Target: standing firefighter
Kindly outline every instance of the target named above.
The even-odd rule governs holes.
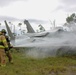
[[[0,30],[0,66],[6,66],[6,59],[5,55],[6,57],[5,50],[8,51],[9,49],[8,50],[8,45],[6,39],[4,35],[3,36]]]
[[[13,47],[11,46],[9,38],[6,34],[6,30],[4,29],[1,30],[2,33],[5,37],[7,41],[9,49],[7,52],[5,49],[5,52],[7,56],[10,63],[13,63],[12,58],[12,56],[9,50]]]

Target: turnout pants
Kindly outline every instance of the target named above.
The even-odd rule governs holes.
[[[9,62],[13,61],[12,60],[12,56],[10,52],[11,51],[7,51],[5,52],[7,57],[8,57]]]
[[[6,57],[5,50],[4,49],[0,49],[0,61],[1,65],[6,65]]]

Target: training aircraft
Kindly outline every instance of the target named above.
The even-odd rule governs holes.
[[[15,44],[17,40],[17,42],[18,46],[20,42],[21,45],[20,41],[24,41],[25,39],[25,43],[28,38],[29,42],[32,41],[36,40],[35,39],[33,39],[39,37],[37,38],[42,37],[44,37],[48,35],[50,33],[46,32],[40,32],[38,33],[34,31],[34,30],[28,21],[29,20],[25,20],[24,23],[25,25],[26,23],[27,29],[27,33],[25,33],[25,35],[18,36],[14,36],[11,31],[8,25],[6,20],[4,21],[5,23],[8,34],[10,37],[10,39],[13,44],[13,45],[17,45]]]
[[[47,32],[40,32],[38,33],[34,31],[34,30],[28,21],[29,20],[25,20],[24,23],[25,25],[26,23],[27,28],[26,26],[27,30],[27,34],[26,32],[25,36],[34,37],[43,37],[47,35],[49,33]],[[14,38],[8,25],[6,21],[4,21],[9,35],[10,37]],[[21,34],[21,36],[22,36],[22,35]]]
[[[72,53],[76,53],[76,41],[75,43],[76,39],[76,32],[70,32],[61,30],[63,29],[58,29],[58,30],[54,32],[49,32],[51,31],[47,32],[47,31],[39,33],[35,33],[35,32],[27,20],[24,22],[27,26],[28,31],[29,32],[24,35],[16,37],[12,35],[12,33],[6,21],[5,22],[6,27],[8,32],[8,34],[10,37],[11,42],[15,48],[31,48],[31,50],[27,53],[30,54],[30,52],[33,53],[35,52],[37,56],[38,54],[39,56],[42,55],[43,57],[43,54],[48,55],[48,54],[51,55],[56,56],[57,55],[61,55],[71,52],[70,55]],[[33,57],[33,54],[32,55]]]
[[[18,36],[14,36],[11,31],[8,25],[6,20],[4,21],[5,23],[8,34],[10,37],[10,39],[13,45],[16,46],[24,46],[29,43],[33,43],[34,45],[35,41],[37,43],[41,42],[40,43],[44,41],[47,41],[47,37],[48,39],[51,38],[58,38],[62,36],[62,33],[60,33],[64,31],[60,29],[59,29],[53,32],[49,31],[39,32],[41,33],[36,33],[30,24],[26,19],[24,22],[24,24],[26,24],[28,32],[27,30],[27,33],[24,35]]]

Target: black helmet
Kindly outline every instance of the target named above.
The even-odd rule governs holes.
[[[6,30],[4,29],[1,30],[2,33],[6,33]]]

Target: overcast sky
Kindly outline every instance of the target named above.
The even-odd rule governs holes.
[[[27,19],[31,22],[36,23],[33,25],[37,24],[41,24],[40,23],[44,25],[46,28],[50,27],[50,21],[54,22],[53,21],[55,20],[56,21],[56,25],[60,25],[65,23],[66,17],[71,14],[76,12],[76,0],[0,0],[0,20],[2,20],[7,19],[12,21],[12,20]],[[48,25],[45,23],[48,22]]]

